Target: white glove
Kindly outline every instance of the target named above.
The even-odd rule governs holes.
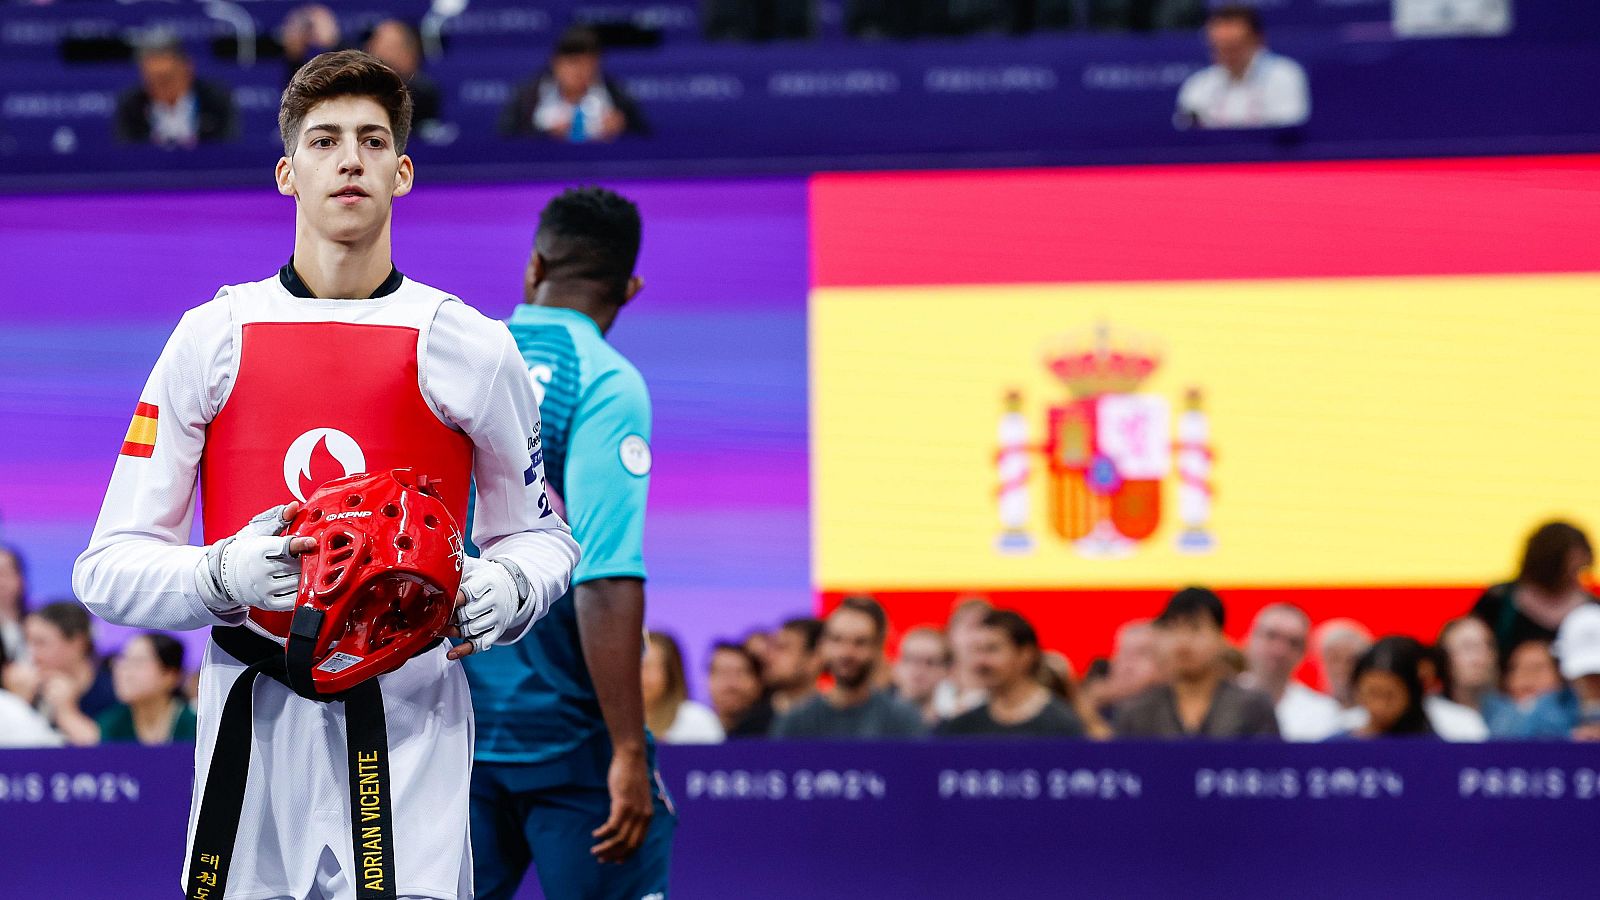
[[[510,630],[526,623],[532,617],[543,614],[540,604],[531,598],[531,586],[520,567],[508,560],[467,558],[460,588],[466,596],[466,602],[456,610],[456,622],[463,640],[469,641],[477,652],[486,650],[497,642]]]
[[[246,606],[272,611],[288,611],[294,608],[301,571],[301,561],[290,553],[291,537],[281,535],[288,525],[287,505],[280,505],[257,515],[234,536],[208,546],[196,570],[196,578],[202,598],[208,607],[219,614],[234,613]]]

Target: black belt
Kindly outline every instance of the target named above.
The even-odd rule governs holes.
[[[187,898],[191,900],[219,900],[224,894],[247,783],[253,731],[253,685],[257,675],[264,674],[293,689],[284,647],[243,627],[217,628],[211,634],[218,647],[248,666],[234,683],[225,702],[204,787],[188,871]],[[393,823],[385,714],[378,679],[372,678],[338,695],[312,696],[314,700],[345,703],[352,831],[356,865],[354,876],[359,900],[391,900],[395,899]]]

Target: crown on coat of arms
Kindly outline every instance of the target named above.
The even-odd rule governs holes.
[[[1103,322],[1091,331],[1065,335],[1052,342],[1044,361],[1047,368],[1064,383],[1074,397],[1089,397],[1111,393],[1131,393],[1160,366],[1161,355],[1153,340],[1125,330],[1114,332]]]

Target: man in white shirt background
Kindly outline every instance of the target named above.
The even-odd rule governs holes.
[[[1306,71],[1294,60],[1271,52],[1265,45],[1265,36],[1259,13],[1249,6],[1229,5],[1215,8],[1206,20],[1205,35],[1215,63],[1189,76],[1180,87],[1174,121],[1179,128],[1233,129],[1286,127],[1303,124],[1309,118],[1310,102]]]
[[[1321,741],[1339,730],[1341,707],[1336,700],[1297,681],[1292,676],[1305,657],[1310,633],[1310,620],[1304,611],[1289,603],[1276,603],[1264,607],[1253,620],[1244,649],[1247,669],[1240,680],[1243,685],[1266,693],[1273,698],[1281,735],[1288,741]]]

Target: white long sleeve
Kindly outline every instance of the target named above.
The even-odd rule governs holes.
[[[113,623],[145,628],[188,630],[219,624],[240,624],[244,612],[221,617],[204,604],[195,580],[195,569],[205,549],[187,544],[195,508],[196,477],[207,425],[215,415],[232,375],[232,338],[226,298],[220,297],[185,314],[168,341],[138,399],[156,410],[154,446],[148,457],[119,453],[90,544],[75,562],[73,576],[74,592],[96,616]]]
[[[567,590],[581,553],[565,522],[553,511],[546,494],[538,409],[525,364],[506,326],[460,303],[442,303],[428,339],[423,377],[425,393],[446,421],[465,432],[475,444],[474,477],[477,491],[472,538],[485,559],[506,559],[516,563],[529,580],[534,599],[524,609],[545,610]],[[525,621],[514,622],[498,643],[509,644],[521,639],[535,620],[530,614]]]

